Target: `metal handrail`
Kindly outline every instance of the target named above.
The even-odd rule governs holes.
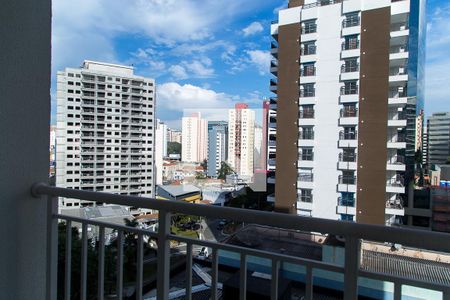
[[[421,230],[417,230],[405,228],[395,228],[378,225],[374,225],[355,223],[347,223],[333,220],[318,218],[312,218],[280,213],[250,210],[227,207],[210,206],[170,200],[163,201],[152,198],[83,191],[79,190],[51,186],[45,183],[35,183],[31,189],[31,193],[36,197],[45,195],[57,197],[62,197],[135,207],[173,212],[181,211],[186,214],[216,218],[225,218],[237,221],[247,221],[251,219],[253,223],[289,229],[297,229],[302,228],[302,230],[348,236],[353,236],[367,240],[383,242],[393,242],[408,245],[414,247],[440,251],[450,252],[450,235],[437,232],[426,232],[426,234]],[[443,243],[446,239],[449,243]]]
[[[271,291],[272,299],[276,299],[280,266],[280,262],[289,262],[306,267],[306,282],[312,282],[312,269],[316,268],[344,274],[344,299],[358,299],[358,276],[364,272],[365,277],[374,278],[393,282],[396,288],[407,283],[443,291],[446,296],[450,293],[450,288],[442,284],[394,276],[390,274],[364,271],[359,267],[360,255],[360,240],[397,243],[419,248],[440,251],[450,252],[450,235],[437,232],[425,232],[413,229],[364,224],[298,216],[273,212],[259,211],[209,205],[193,204],[181,201],[161,200],[136,196],[121,195],[54,187],[44,183],[37,183],[32,186],[31,193],[36,197],[47,196],[49,203],[48,207],[49,217],[48,271],[54,279],[47,286],[49,290],[57,290],[56,281],[58,269],[55,260],[58,255],[58,220],[65,220],[67,228],[65,232],[70,233],[72,223],[81,223],[82,228],[81,235],[82,246],[81,253],[81,298],[86,298],[87,270],[88,225],[99,226],[99,242],[99,282],[104,283],[104,268],[105,228],[117,229],[118,235],[117,239],[118,259],[117,294],[121,295],[123,290],[124,232],[135,232],[137,240],[137,255],[136,290],[143,291],[143,251],[144,237],[156,238],[158,245],[157,268],[157,299],[168,299],[170,276],[170,239],[186,243],[187,259],[187,274],[191,273],[193,245],[201,245],[212,248],[211,299],[217,299],[219,250],[226,250],[239,253],[241,257],[241,274],[240,289],[241,295],[246,293],[246,282],[243,275],[247,271],[245,257],[251,255],[267,258],[272,261],[272,282]],[[248,222],[286,229],[301,230],[305,232],[319,232],[343,236],[345,240],[345,265],[341,266],[331,263],[237,246],[211,241],[206,241],[173,235],[170,231],[171,214],[177,212],[209,218],[224,218],[242,222]],[[99,221],[57,214],[57,197],[62,197],[157,210],[159,211],[157,232]],[[65,294],[70,296],[70,283],[71,261],[66,259],[65,264],[65,288]],[[312,299],[312,284],[306,286],[306,299]],[[192,282],[188,275],[186,286],[187,293],[191,288]],[[66,234],[66,245],[71,244],[71,234]],[[103,284],[99,284],[99,294],[103,299]],[[66,257],[71,255],[70,247],[66,247]],[[138,292],[138,299],[143,296]]]

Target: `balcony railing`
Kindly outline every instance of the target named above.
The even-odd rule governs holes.
[[[340,117],[344,118],[351,117],[356,117],[358,112],[358,109],[354,108],[352,109],[344,108],[340,110]]]
[[[301,29],[301,34],[305,34],[314,33],[317,31],[317,24],[305,24]]]
[[[360,24],[360,20],[359,15],[358,17],[354,17],[348,18],[344,20],[343,20],[342,24],[343,28],[353,27],[361,25]]]
[[[298,176],[298,181],[303,182],[313,182],[314,177],[312,173],[299,173]]]
[[[338,206],[342,206],[353,207],[355,206],[355,200],[352,198],[347,198],[339,197],[338,200]]]
[[[314,138],[314,132],[304,131],[300,131],[299,138],[302,140],[313,140]]]
[[[394,199],[390,199],[386,200],[386,208],[397,209],[403,209],[403,199],[402,199],[398,197]]]
[[[352,185],[356,184],[356,176],[339,175],[339,176],[338,180],[339,184],[345,184]]]
[[[340,140],[356,140],[357,138],[357,134],[356,130],[355,132],[350,132],[340,131],[340,132],[339,136]]]
[[[309,67],[305,67],[301,68],[300,72],[300,76],[304,77],[311,76],[315,76],[316,74],[316,68],[313,66],[307,66]]]
[[[355,64],[343,64],[341,67],[341,73],[359,72],[359,64],[357,63]]]
[[[339,161],[342,162],[356,162],[357,155],[355,153],[347,154],[343,153],[339,153]]]
[[[301,89],[300,92],[300,97],[315,97],[315,89]]]
[[[352,50],[359,49],[359,40],[352,40],[350,41],[346,41],[342,43],[342,49],[343,51],[348,50]]]
[[[308,109],[310,110],[300,110],[299,118],[300,117],[302,119],[310,119],[314,118],[314,116],[315,114],[313,109]]]
[[[148,249],[147,240],[156,240],[157,245],[156,268],[156,299],[175,299],[169,289],[170,279],[171,241],[185,244],[186,262],[186,275],[184,295],[190,300],[192,291],[193,244],[212,249],[211,260],[211,274],[208,286],[213,300],[218,299],[222,285],[219,281],[219,257],[223,251],[236,253],[240,259],[238,290],[240,299],[245,299],[247,294],[247,272],[252,270],[252,265],[247,263],[250,256],[261,258],[269,261],[268,271],[271,275],[270,286],[271,299],[279,299],[278,284],[285,263],[304,267],[305,299],[313,299],[313,269],[341,274],[340,284],[344,299],[354,300],[358,299],[358,278],[362,277],[374,280],[390,282],[393,286],[393,299],[401,299],[403,285],[435,290],[443,293],[443,299],[449,299],[450,288],[447,284],[429,279],[423,280],[409,275],[395,275],[382,271],[374,271],[360,264],[365,250],[362,245],[362,240],[384,243],[394,243],[406,246],[450,253],[450,244],[448,234],[410,229],[363,224],[269,212],[188,203],[181,201],[164,201],[134,196],[129,196],[52,187],[42,183],[33,186],[31,190],[36,197],[47,197],[49,217],[48,223],[47,277],[49,281],[47,288],[51,300],[55,299],[59,288],[66,299],[70,299],[73,283],[79,281],[80,285],[76,293],[80,299],[87,299],[87,286],[94,284],[97,288],[96,298],[103,299],[107,296],[105,289],[105,245],[108,239],[106,230],[115,230],[116,238],[112,241],[116,246],[116,255],[115,298],[121,299],[124,295],[124,270],[124,263],[126,254],[124,244],[131,236],[135,246],[134,263],[135,280],[133,282],[136,299],[142,299],[144,286],[144,249]],[[266,251],[223,243],[180,236],[171,233],[171,215],[178,213],[215,219],[228,219],[240,222],[259,224],[275,227],[284,230],[292,230],[306,232],[319,232],[343,237],[343,242],[345,263],[341,264],[275,252]],[[58,197],[61,197],[149,209],[158,211],[158,230],[154,231],[96,220],[58,214]],[[77,223],[81,226],[80,250],[81,259],[79,264],[72,264],[72,226]],[[62,240],[64,253],[58,253],[58,223],[64,224],[66,233]],[[95,244],[89,243],[89,227],[98,227],[98,238]],[[92,276],[88,277],[88,262],[95,265],[96,279]],[[70,278],[75,267],[79,268],[80,278]],[[64,257],[62,266],[58,267],[58,256]],[[59,277],[62,284],[56,285]],[[93,256],[93,248],[98,255]]]
[[[358,85],[353,85],[355,86],[342,86],[341,89],[341,95],[354,95],[358,94]]]
[[[301,49],[301,55],[303,56],[312,55],[316,54],[316,46],[314,45],[310,45],[306,46],[302,48]]]

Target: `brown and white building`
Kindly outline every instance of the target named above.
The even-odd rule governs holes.
[[[425,0],[329,0],[325,1],[307,0],[291,0],[287,9],[280,10],[277,23],[271,25],[273,59],[271,65],[271,73],[277,78],[271,80],[270,89],[275,95],[271,98],[269,132],[269,149],[268,170],[275,169],[275,210],[322,218],[347,220],[375,224],[388,224],[399,223],[403,216],[407,198],[408,186],[414,177],[414,161],[416,118],[423,107],[423,58],[425,30],[424,12]]]

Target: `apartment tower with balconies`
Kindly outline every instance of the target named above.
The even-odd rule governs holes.
[[[271,50],[272,55],[271,72],[276,78],[271,80],[270,89],[274,94],[270,101],[271,105],[269,124],[269,170],[276,170],[275,201],[276,210],[308,216],[376,224],[391,224],[401,221],[407,201],[408,188],[414,179],[414,159],[417,116],[423,108],[423,76],[425,25],[425,0],[359,0],[331,1],[291,0],[287,9],[280,10],[277,23],[272,24],[271,33],[273,40]]]
[[[57,130],[56,185],[60,187],[128,195],[154,196],[154,95],[155,83],[153,79],[136,76],[132,67],[85,60],[81,68],[68,68],[57,73]],[[64,207],[83,206],[91,203],[78,200],[61,198],[60,205]]]

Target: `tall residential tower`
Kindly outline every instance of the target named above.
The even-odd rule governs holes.
[[[203,162],[207,157],[207,121],[201,118],[201,113],[194,113],[187,117],[182,117],[182,153],[181,157],[182,161],[189,162]]]
[[[89,61],[84,61],[82,68],[68,68],[57,73],[57,126],[56,185],[61,187],[92,191],[103,191],[116,194],[154,196],[153,158],[154,110],[154,80],[135,75],[132,67]],[[90,204],[78,200],[62,199],[60,204],[64,207]]]
[[[278,79],[271,79],[270,90],[277,95],[270,100],[276,107],[276,116],[270,117],[269,128],[276,132],[272,138],[269,130],[269,147],[272,140],[276,146],[274,154],[269,150],[269,168],[276,168],[275,205],[276,210],[309,216],[377,224],[390,224],[399,222],[404,214],[408,186],[414,179],[414,158],[416,134],[416,119],[423,106],[423,76],[425,25],[425,0],[358,0],[336,1],[290,0],[288,9],[280,10],[278,23],[271,26],[271,33],[273,38],[271,71]]]
[[[253,176],[254,168],[254,155],[255,111],[248,108],[247,104],[240,103],[235,105],[235,108],[229,110],[229,131],[228,154],[228,162],[234,171],[239,174],[243,178],[249,179]]]
[[[208,121],[208,148],[207,171],[207,176],[214,177],[218,176],[219,171],[221,166],[221,163],[226,161],[227,152],[228,132],[228,123],[225,121]]]

